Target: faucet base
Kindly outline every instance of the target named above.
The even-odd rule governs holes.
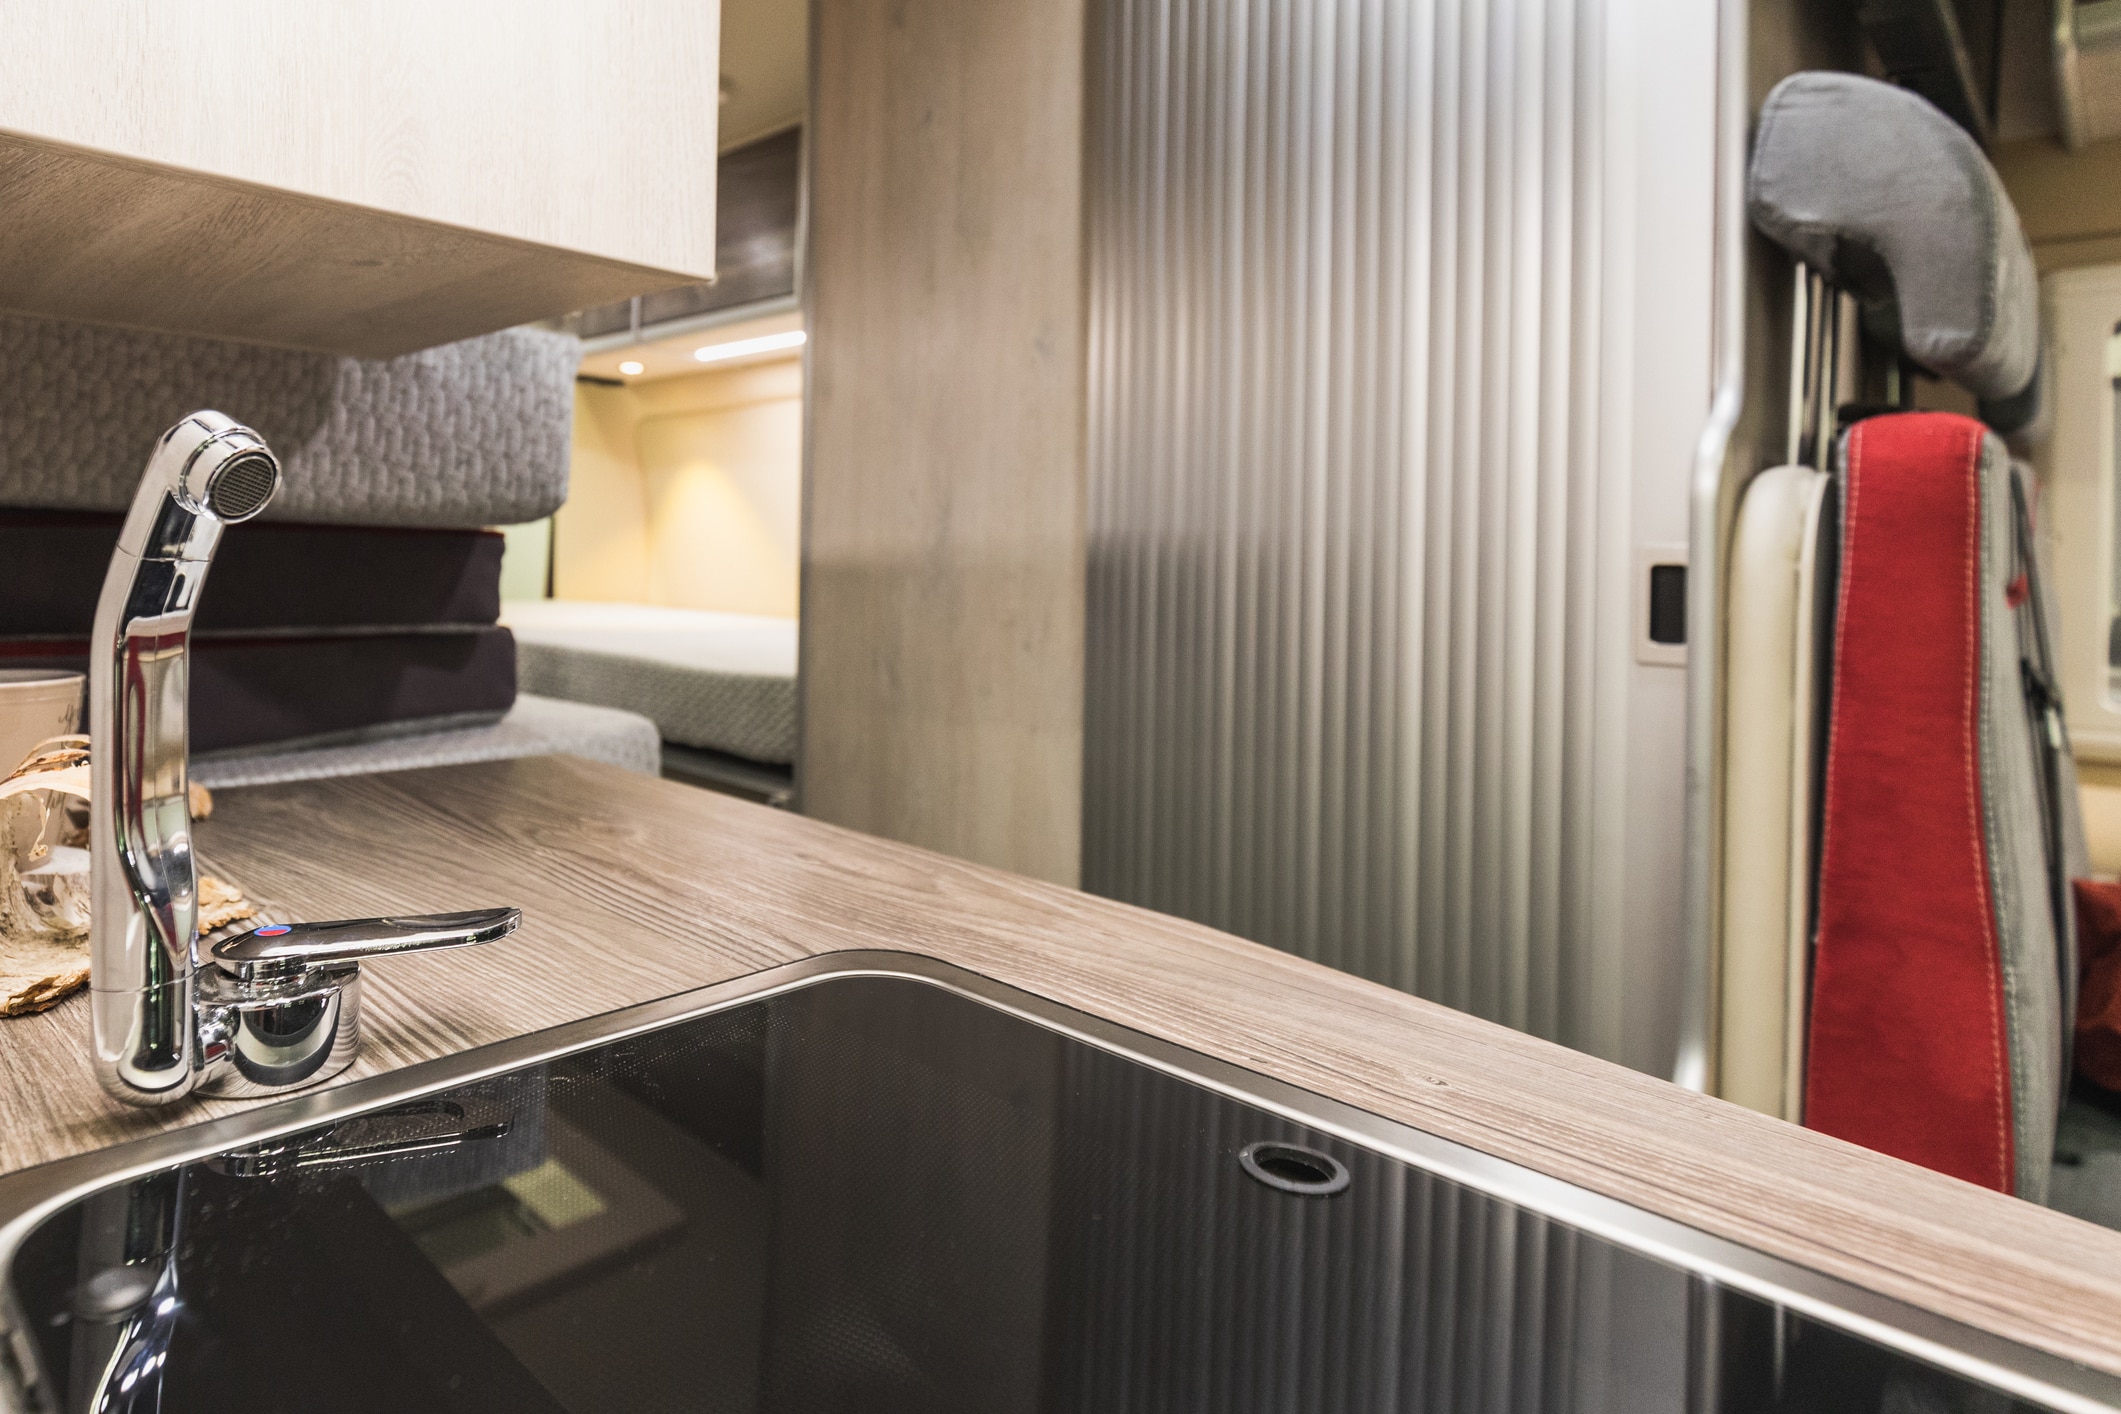
[[[282,1094],[330,1079],[351,1064],[358,1052],[361,991],[359,970],[350,964],[303,975],[296,984],[259,994],[259,990],[227,982],[212,968],[202,970],[199,1002],[201,1075],[197,1093],[221,1098],[252,1098]]]

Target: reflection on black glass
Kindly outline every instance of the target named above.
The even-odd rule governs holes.
[[[27,1240],[9,1274],[28,1338],[12,1358],[41,1410],[273,1411],[771,1411],[1575,1411],[1976,1414],[2018,1407],[1952,1377],[1426,1173],[918,982],[846,978],[109,1190],[59,1212]]]

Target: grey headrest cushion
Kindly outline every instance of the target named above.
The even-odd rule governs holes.
[[[1936,108],[1912,92],[1854,74],[1806,71],[1776,85],[1761,111],[1748,180],[1750,217],[1765,234],[1859,298],[1872,336],[1898,343],[1913,362],[1966,388],[1987,403],[2008,405],[2028,392],[2037,372],[2040,348],[2037,278],[2018,217],[1997,176],[1971,137]]]

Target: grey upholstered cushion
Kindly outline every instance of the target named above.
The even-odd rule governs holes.
[[[1900,343],[1910,359],[1995,405],[2019,400],[2034,380],[2040,356],[2036,273],[2017,216],[1995,173],[1972,139],[1925,99],[1892,85],[1844,72],[1805,72],[1778,83],[1761,111],[1749,176],[1749,205],[1753,221],[1765,234],[1860,298],[1873,335]],[[2026,407],[1999,415],[2001,430],[2014,430],[2021,412],[2029,420],[2031,399]]]
[[[655,722],[663,739],[683,745],[721,751],[759,762],[790,763],[796,754],[795,683],[793,677],[731,673],[683,667],[651,659],[572,648],[525,640],[518,644],[518,681],[520,691],[637,711]]]
[[[504,603],[503,620],[515,632],[520,691],[640,711],[656,722],[664,740],[770,763],[792,763],[796,744],[797,622],[792,619],[646,605],[548,600],[515,600]]]
[[[548,516],[566,497],[578,341],[568,334],[513,329],[388,360],[370,360],[9,315],[0,317],[0,506],[117,512],[128,506],[154,442],[167,427],[191,411],[211,407],[256,428],[284,461],[285,482],[266,517],[306,522],[459,528],[518,523]]]
[[[213,789],[287,781],[356,775],[547,754],[570,754],[649,774],[659,772],[661,744],[654,723],[637,713],[522,694],[508,713],[493,723],[446,727],[438,722],[435,730],[391,735],[358,742],[295,748],[272,746],[222,753],[192,762],[190,778]]]

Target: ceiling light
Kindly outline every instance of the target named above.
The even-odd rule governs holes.
[[[619,366],[619,371],[624,375],[631,376],[640,374],[644,372],[644,366],[641,362],[633,360],[623,361]]]
[[[798,330],[790,332],[705,346],[696,349],[693,356],[698,362],[709,363],[744,357],[750,355],[794,348],[802,345],[806,339],[805,331]]]

